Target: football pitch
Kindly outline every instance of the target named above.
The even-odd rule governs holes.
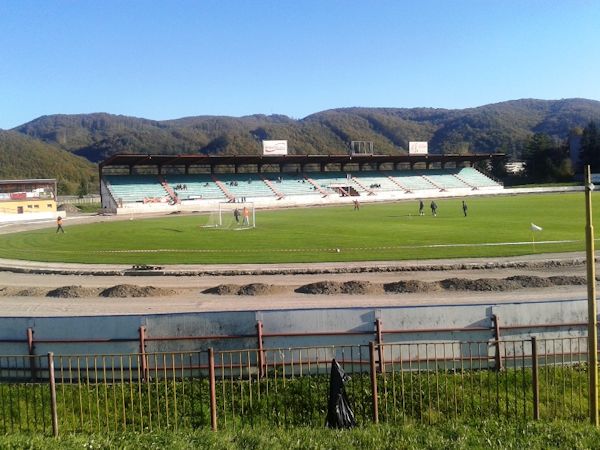
[[[464,217],[460,199],[438,199],[438,216],[433,217],[427,200],[424,216],[419,216],[416,201],[381,204],[363,204],[357,212],[352,205],[331,207],[300,208],[283,210],[256,211],[257,227],[241,231],[201,227],[206,221],[206,215],[175,215],[158,218],[99,222],[83,225],[65,225],[66,234],[56,234],[54,228],[0,235],[0,258],[56,262],[131,264],[191,264],[374,261],[471,257],[492,257],[584,250],[585,203],[583,193],[556,194],[468,198],[468,217]],[[531,231],[531,222],[541,227],[542,231]],[[595,214],[595,221],[600,220],[600,214]]]

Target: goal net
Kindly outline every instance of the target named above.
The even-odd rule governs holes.
[[[254,203],[250,202],[237,203],[223,202],[218,204],[218,208],[210,212],[206,217],[206,222],[201,226],[223,229],[244,230],[242,229],[256,228]]]

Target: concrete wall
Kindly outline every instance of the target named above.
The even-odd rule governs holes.
[[[485,341],[494,339],[492,315],[500,316],[501,336],[506,339],[519,339],[531,337],[584,336],[587,328],[571,324],[587,322],[586,300],[545,302],[394,307],[378,308],[344,308],[197,313],[85,317],[66,317],[0,318],[0,355],[29,353],[26,338],[27,328],[33,328],[36,355],[52,351],[56,354],[106,354],[139,352],[139,327],[146,326],[147,352],[203,350],[213,346],[217,350],[258,348],[257,321],[263,322],[264,348],[281,348],[326,345],[366,345],[375,339],[375,320],[381,320],[384,342]],[[204,339],[152,340],[156,338],[201,336]],[[567,323],[571,325],[548,328],[548,324]],[[524,326],[517,329],[505,329],[510,326]],[[68,340],[81,342],[70,343],[62,342]]]

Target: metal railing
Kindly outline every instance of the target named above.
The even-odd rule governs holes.
[[[585,337],[500,341],[392,343],[348,346],[319,346],[292,348],[184,352],[93,355],[0,356],[0,433],[27,432],[96,432],[149,431],[158,429],[229,428],[267,424],[274,426],[323,426],[327,411],[331,363],[334,358],[350,377],[346,389],[359,425],[375,422],[401,423],[408,422],[436,423],[451,418],[470,418],[492,416],[512,421],[551,419],[583,420],[588,416],[587,341]]]

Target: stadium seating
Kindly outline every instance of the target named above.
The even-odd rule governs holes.
[[[475,188],[501,187],[501,184],[493,180],[482,173],[473,168],[463,168],[458,171],[456,175],[465,182]]]
[[[149,199],[164,199],[168,201],[169,197],[166,191],[160,182],[157,176],[151,175],[142,175],[120,176],[109,175],[104,177],[107,186],[115,200],[125,203],[143,202]]]
[[[243,197],[248,199],[266,197],[276,197],[275,193],[263,180],[261,174],[243,173],[236,174],[215,174],[215,176],[220,182],[224,184],[227,191],[236,198],[241,198]]]
[[[356,172],[351,175],[355,179],[367,189],[375,193],[382,191],[402,191],[402,188],[391,180],[385,173],[379,172]]]
[[[440,189],[445,190],[465,188],[473,188],[469,185],[453,175],[456,170],[450,169],[435,169],[433,170],[415,171],[415,173],[423,177]]]
[[[473,168],[351,172],[334,171],[330,172],[286,173],[271,172],[267,173],[228,173],[181,175],[118,175],[108,175],[103,178],[115,201],[125,203],[146,202],[171,202],[172,200],[167,191],[168,187],[175,192],[179,201],[212,200],[227,201],[243,199],[273,199],[291,196],[313,196],[317,197],[355,195],[366,196],[381,193],[391,195],[422,191],[424,196],[438,192],[457,192],[460,196],[467,190],[502,188],[502,185]],[[165,181],[168,185],[161,186],[161,180]]]
[[[227,200],[226,196],[210,175],[206,174],[197,174],[193,175],[164,175],[165,179],[181,200],[210,199],[216,199]]]
[[[320,194],[313,185],[306,180],[301,174],[277,173],[271,173],[267,174],[264,174],[265,178],[269,180],[277,191],[278,192],[285,196],[302,195],[309,195]]]
[[[306,177],[309,178],[318,184],[323,190],[329,194],[339,194],[339,188],[343,189],[346,187],[350,187],[359,193],[365,192],[365,189],[353,181],[352,174],[344,172],[314,172],[306,174]]]

